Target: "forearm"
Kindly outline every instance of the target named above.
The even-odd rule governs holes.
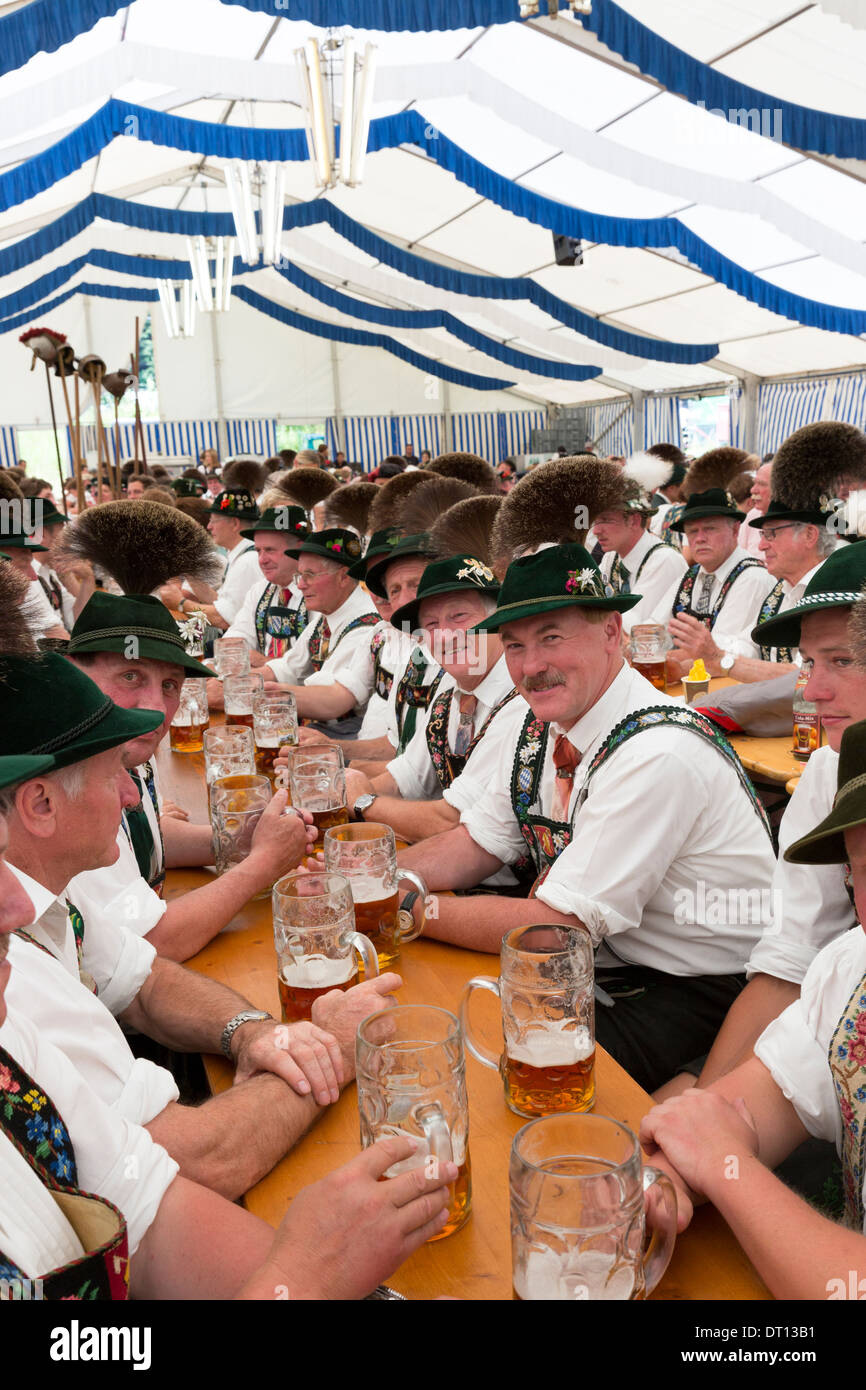
[[[95,579],[91,572],[88,576],[80,580],[77,590],[74,595],[73,608],[73,616],[77,620],[81,612],[95,592]]]
[[[739,1160],[737,1181],[718,1180],[707,1194],[734,1232],[737,1239],[776,1299],[824,1300],[842,1285],[846,1298],[851,1269],[856,1272],[857,1282],[866,1272],[866,1240],[863,1235],[832,1223],[788,1188],[755,1158],[745,1156]]]
[[[195,599],[207,604],[213,604],[217,596],[217,590],[205,581],[184,577],[184,589],[190,593]]]
[[[771,1021],[779,1016],[800,994],[799,986],[791,982],[763,974],[754,976],[732,1004],[713,1045],[697,1083],[698,1087],[706,1087],[749,1059],[753,1052],[754,1044]]]
[[[347,688],[337,683],[328,685],[315,683],[310,685],[293,685],[289,688],[296,701],[297,712],[299,717],[325,721],[342,717],[350,713],[355,708],[355,697]]]
[[[262,1221],[216,1193],[178,1176],[166,1191],[155,1218],[130,1263],[130,1292],[134,1299],[225,1299],[238,1296],[241,1287],[264,1265],[273,1244],[273,1230]]]
[[[800,669],[793,663],[775,662],[738,656],[730,670],[724,672],[717,661],[709,664],[708,668],[710,676],[728,676],[742,683],[756,682],[775,678]]]
[[[174,1103],[166,1107],[147,1127],[153,1139],[162,1145],[179,1165],[183,1176],[215,1191],[232,1201],[242,1196],[282,1159],[322,1113],[314,1098],[298,1096],[282,1079],[272,1074],[260,1074],[211,1098],[203,1105],[195,1108]]]
[[[558,913],[536,898],[518,899],[491,895],[466,897],[435,896],[425,924],[423,935],[469,949],[499,954],[503,935],[512,928],[535,923],[558,924],[571,928],[582,925],[576,917]]]
[[[445,833],[425,840],[401,852],[398,857],[399,864],[418,873],[430,889],[465,889],[475,887],[502,867],[502,861],[481,848],[471,837],[465,827],[461,825]]]
[[[165,863],[167,868],[188,867],[196,867],[213,864],[214,860],[212,828],[208,825],[186,822],[173,817],[167,817],[161,822],[165,851]]]
[[[255,1008],[251,1003],[233,990],[183,967],[172,960],[159,956],[137,996],[118,1020],[127,1028],[141,1032],[175,1050],[219,1054],[222,1033],[227,1023],[237,1014]],[[240,1028],[235,1034],[235,1040],[239,1040]],[[215,887],[225,882],[223,877]]]
[[[195,955],[209,943],[258,892],[269,886],[270,872],[259,868],[259,861],[253,854],[211,882],[171,901],[161,919],[146,936],[162,958],[182,963]]]
[[[429,801],[404,801],[400,796],[377,795],[376,799],[362,816],[366,820],[381,822],[391,826],[396,835],[408,841],[418,841],[443,833],[457,827],[459,823],[459,813],[441,798]]]

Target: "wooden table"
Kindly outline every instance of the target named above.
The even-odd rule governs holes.
[[[506,1109],[499,1077],[468,1057],[467,1062],[473,1190],[472,1216],[461,1232],[419,1250],[389,1281],[399,1292],[418,1299],[447,1294],[466,1299],[509,1299],[512,1293],[507,1169],[511,1140],[524,1121]],[[671,1265],[654,1297],[674,1300],[765,1299],[770,1296],[720,1215],[710,1207],[699,1210],[689,1230],[678,1241]],[[296,1192],[359,1153],[359,1125],[354,1085],[349,1087],[291,1154],[245,1196],[246,1207],[275,1226]],[[257,1006],[277,1013],[276,963],[269,902],[252,902],[188,965],[237,990]],[[399,968],[404,979],[400,1002],[425,1002],[456,1010],[466,981],[474,974],[498,974],[498,958],[420,939],[404,949]],[[598,1049],[596,1114],[613,1116],[636,1129],[652,1101],[609,1055]],[[204,819],[203,757],[165,753],[159,756],[163,793],[185,805],[195,820]],[[500,1047],[496,1002],[484,995],[473,1001],[473,1020],[496,1051]],[[207,881],[207,870],[171,870],[167,876],[166,894],[170,899]],[[231,1085],[232,1070],[222,1059],[206,1058],[209,1080],[216,1091]]]
[[[778,737],[731,736],[730,741],[746,771],[761,780],[772,782],[785,787],[789,794],[794,790],[806,764],[794,758],[792,750],[792,734]],[[710,679],[710,693],[739,683],[726,677]],[[668,694],[678,696],[683,694],[682,682],[668,686]]]

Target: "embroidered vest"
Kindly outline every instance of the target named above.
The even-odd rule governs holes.
[[[321,670],[325,662],[336,650],[343,638],[349,633],[363,627],[374,626],[382,621],[379,615],[371,612],[363,614],[349,622],[342,630],[333,642],[329,641],[325,644],[322,634],[322,620],[320,619],[310,639],[308,651],[311,663],[317,673]]]
[[[258,650],[265,656],[282,657],[307,625],[308,615],[303,599],[298,608],[284,607],[275,602],[284,591],[280,586],[268,584],[258,602],[255,612],[255,624]],[[288,585],[284,589],[288,594]]]
[[[428,752],[442,791],[449,787],[454,780],[463,770],[469,757],[482,738],[495,715],[517,695],[516,689],[510,690],[492,709],[470,742],[465,754],[459,756],[450,749],[448,741],[448,731],[452,698],[455,692],[453,688],[440,695],[432,705],[426,729],[426,737]]]
[[[757,621],[758,625],[778,614],[784,594],[784,581],[780,580],[771,590],[762,604]],[[760,650],[762,659],[768,661],[775,660],[782,663],[793,663],[793,653],[790,647],[781,647],[773,648],[760,643]],[[775,649],[776,653],[775,659],[772,654]]]
[[[385,701],[389,698],[393,684],[394,674],[386,669],[382,662],[382,654],[386,640],[386,634],[383,630],[374,634],[371,640],[371,651],[374,663],[373,672],[373,688],[375,694]]]
[[[165,860],[164,843],[159,818],[159,808],[152,765],[148,762],[129,772],[143,800],[145,793],[149,798],[155,814],[158,831],[158,841],[154,837],[150,821],[142,805],[125,809],[123,813],[123,823],[141,874],[153,890],[162,896],[165,878]]]
[[[45,1093],[8,1052],[0,1046],[0,1130],[15,1147],[45,1187],[49,1189],[57,1205],[72,1226],[86,1252],[83,1256],[49,1272],[23,1271],[0,1251],[0,1296],[15,1297],[15,1281],[41,1280],[41,1297],[47,1300],[125,1300],[128,1296],[128,1241],[125,1220],[119,1211],[106,1200],[79,1190],[75,1157],[64,1121]]]
[[[864,1148],[866,1141],[866,976],[857,983],[847,1002],[830,1042],[828,1059],[842,1121],[842,1147],[843,1181],[846,1211],[845,1224],[859,1231],[863,1230],[864,1213],[863,1200]]]
[[[518,741],[512,773],[512,803],[514,814],[539,874],[544,874],[571,840],[573,832],[572,822],[557,822],[531,811],[531,807],[539,802],[539,790],[550,727],[529,715]],[[585,799],[590,781],[599,768],[629,739],[644,730],[668,724],[688,729],[713,745],[731,764],[765,831],[772,838],[766,814],[733,748],[719,729],[696,712],[681,707],[655,706],[632,712],[610,732],[588,764],[571,820]]]
[[[694,587],[701,567],[696,564],[689,567],[682,579],[673,604],[673,614],[678,615],[683,612],[705,623],[712,630],[731,588],[739,575],[749,568],[759,567],[764,568],[759,560],[748,557],[741,560],[733,567],[722,584],[710,614],[702,614],[693,612],[691,604]]]
[[[427,709],[445,675],[441,667],[431,682],[425,685],[423,681],[427,661],[419,647],[413,653],[405,668],[398,684],[395,699],[395,709],[399,739],[397,753],[404,752],[415,733],[418,709]]]
[[[631,585],[636,586],[647,562],[652,555],[660,548],[675,549],[672,545],[664,541],[660,541],[652,545],[641,560],[635,573],[626,578],[624,576],[625,565],[620,556],[616,555],[611,567],[609,581],[615,593],[630,593],[635,592]]]

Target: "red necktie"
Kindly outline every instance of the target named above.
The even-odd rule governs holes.
[[[456,756],[465,756],[472,739],[474,732],[474,717],[478,701],[474,694],[461,694],[459,700],[459,724],[456,734],[454,752]]]
[[[582,754],[569,740],[566,734],[559,734],[556,739],[553,755],[553,760],[556,771],[551,819],[565,822],[569,820],[568,811],[573,787],[575,771],[582,759]]]

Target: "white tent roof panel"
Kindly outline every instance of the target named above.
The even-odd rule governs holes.
[[[550,266],[535,273],[533,278],[547,290],[591,313],[616,315],[619,320],[623,308],[649,301],[666,303],[669,296],[677,296],[708,283],[707,277],[665,258],[644,250],[594,245],[584,251],[584,265],[571,267]],[[675,334],[678,340],[712,340],[712,333],[697,334],[692,324],[684,334]]]
[[[614,122],[605,131],[606,135],[637,152],[657,158],[662,157],[672,165],[709,172],[728,179],[755,180],[791,163],[791,152],[786,147],[729,121],[720,119],[678,97],[659,90],[652,98]]]
[[[423,252],[428,250],[497,275],[507,277],[527,274],[553,261],[552,235],[546,230],[502,210],[487,201],[478,201],[471,209],[429,234],[417,238],[416,251]]]
[[[865,355],[863,343],[856,339],[815,329],[799,328],[763,338],[728,342],[723,345],[723,351],[738,368],[760,375],[778,375],[835,369],[863,364]]]

